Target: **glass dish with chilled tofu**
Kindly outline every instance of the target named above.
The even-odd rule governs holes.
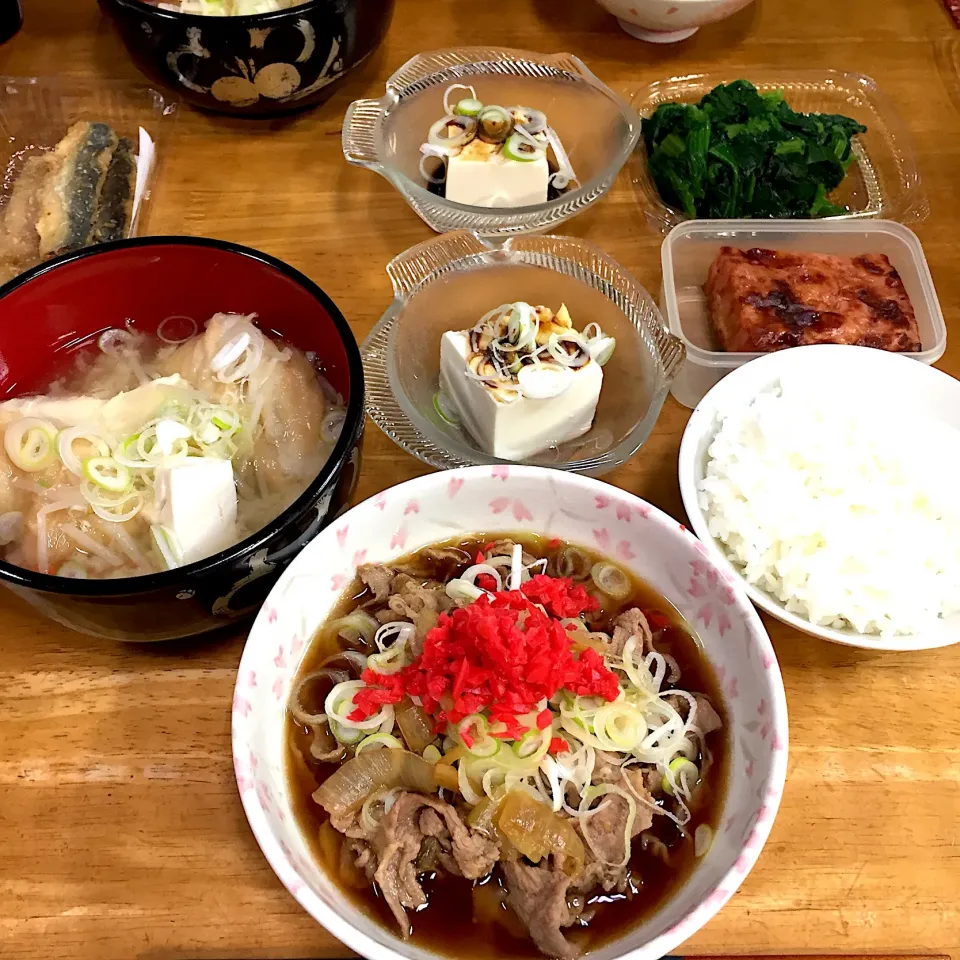
[[[201,332],[190,317],[169,317],[153,337],[130,329],[109,329],[75,352],[70,369],[39,394],[0,402],[0,558],[28,570],[81,579],[134,577],[195,563],[232,546],[264,527],[296,500],[318,474],[333,449],[347,414],[343,403],[303,353],[264,334],[254,323],[255,315],[216,314]]]
[[[426,141],[421,145],[420,171],[431,191],[452,202],[472,206],[495,208],[524,207],[545,203],[579,187],[579,181],[559,137],[549,124],[545,113],[527,106],[504,106],[482,103],[474,87],[453,84],[444,93],[445,115],[432,125]],[[470,94],[456,99],[458,93]]]
[[[440,390],[435,399],[437,413],[449,423],[459,423],[486,453],[503,460],[520,461],[584,435],[592,426],[603,383],[602,367],[613,354],[617,342],[603,333],[597,323],[589,323],[582,332],[576,330],[564,304],[554,314],[550,308],[519,301],[498,306],[484,315],[472,329],[443,333],[440,354]]]

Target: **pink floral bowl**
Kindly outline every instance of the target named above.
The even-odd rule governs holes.
[[[748,6],[754,0],[598,0],[600,5],[616,16],[622,29],[633,37],[655,43],[670,43],[682,41],[696,33],[700,26],[719,21],[728,17]]]
[[[283,758],[285,703],[308,641],[328,615],[359,563],[388,560],[430,543],[472,533],[533,532],[596,548],[635,572],[671,600],[697,632],[720,679],[730,723],[731,751],[730,777],[720,828],[711,849],[699,862],[687,883],[650,919],[590,954],[592,960],[658,960],[700,929],[734,893],[759,856],[778,809],[787,767],[787,710],[781,676],[771,643],[754,609],[735,580],[714,564],[703,545],[681,524],[636,497],[597,480],[537,467],[483,466],[430,474],[390,489],[353,508],[319,534],[287,568],[261,610],[243,652],[233,704],[232,731],[235,770],[243,806],[255,836],[274,871],[303,908],[346,945],[369,960],[427,960],[436,956],[375,922],[350,901],[311,856],[294,820]]]

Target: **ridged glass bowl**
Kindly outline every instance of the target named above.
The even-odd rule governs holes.
[[[347,162],[370,169],[389,179],[418,215],[435,231],[469,230],[484,236],[503,236],[548,230],[588,208],[607,192],[634,149],[640,136],[640,119],[629,104],[598,80],[579,59],[569,54],[544,55],[525,51],[485,47],[464,47],[416,55],[387,80],[385,95],[377,100],[357,100],[348,108],[343,125],[342,146]],[[514,208],[488,208],[454,203],[429,191],[419,168],[419,147],[426,139],[431,125],[444,115],[443,94],[451,84],[472,84],[484,103],[523,104],[544,112],[564,145],[582,186],[546,203]]]
[[[506,463],[482,451],[465,431],[441,418],[433,402],[439,389],[440,343],[443,332],[471,328],[484,313],[500,304],[520,300],[557,308],[565,302],[577,330],[594,321],[618,341],[615,353],[604,368],[604,381],[593,426],[587,434],[521,462],[594,475],[611,471],[634,455],[651,433],[671,382],[684,360],[684,346],[668,331],[653,299],[631,274],[594,246],[578,239],[554,236],[517,237],[493,242],[463,230],[426,241],[398,256],[386,267],[397,296],[362,346],[368,413],[386,435],[408,452],[435,468]]]

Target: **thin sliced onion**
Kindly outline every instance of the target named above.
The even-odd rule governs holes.
[[[558,190],[564,190],[574,181],[579,182],[560,139],[552,127],[547,126],[543,131],[550,146],[554,152],[559,168],[551,177],[551,183]]]
[[[120,566],[123,562],[122,558],[105,546],[73,524],[61,524],[60,531],[74,541],[78,546],[92,555],[96,556],[112,566]]]
[[[485,591],[473,584],[459,578],[455,578],[447,583],[445,588],[445,592],[448,597],[458,602],[463,602],[470,603],[478,599],[485,594]]]
[[[709,851],[712,845],[714,838],[714,830],[707,824],[700,824],[696,829],[694,835],[694,842],[695,846],[694,851],[697,858],[705,856]]]
[[[57,438],[57,448],[59,456],[64,465],[69,471],[77,476],[83,476],[83,467],[80,457],[73,451],[73,444],[79,440],[90,445],[95,452],[92,456],[105,457],[110,456],[110,448],[105,440],[88,430],[78,426],[67,428],[60,432]]]
[[[428,134],[427,142],[430,146],[447,151],[457,151],[475,136],[477,128],[477,122],[475,118],[449,114],[432,125]],[[450,127],[456,128],[458,132],[452,135],[448,132]]]
[[[591,579],[598,588],[606,594],[616,599],[623,599],[631,593],[631,584],[630,579],[624,571],[612,563],[599,562],[591,570]]]
[[[364,644],[368,645],[372,644],[380,626],[379,622],[371,615],[363,610],[356,610],[351,613],[332,622],[329,628],[332,633],[350,644],[356,644],[362,640]]]
[[[492,577],[496,583],[495,590],[498,592],[503,589],[503,580],[498,570],[494,567],[486,563],[481,564],[476,564],[466,569],[460,576],[460,580],[474,585],[477,578],[482,575],[486,575]]]
[[[139,513],[145,503],[141,494],[135,494],[131,501],[127,501],[123,509],[116,507],[105,507],[94,504],[90,505],[94,513],[103,520],[115,523],[123,523],[131,519]]]
[[[589,787],[584,791],[578,811],[583,835],[597,859],[610,866],[623,867],[629,862],[631,851],[631,837],[637,809],[635,800],[627,791],[617,785],[605,783]],[[591,841],[588,830],[589,818],[596,814],[604,805],[591,809],[590,805],[596,799],[611,795],[621,797],[628,805],[628,813],[624,828],[624,857],[619,861],[611,861],[605,858],[595,844]]]
[[[404,621],[391,621],[379,627],[374,637],[374,643],[382,653],[396,645],[404,645],[415,635],[415,628],[411,623]]]
[[[52,464],[56,458],[56,427],[44,419],[32,417],[24,417],[7,425],[4,435],[4,448],[11,462],[20,469],[29,472],[39,472]]]
[[[511,790],[504,800],[497,819],[498,829],[522,854],[535,863],[553,853],[567,876],[578,876],[584,868],[585,854],[582,842],[570,820],[563,819],[548,806],[522,790]]]
[[[444,94],[443,101],[444,110],[446,114],[452,114],[454,104],[451,104],[451,94],[458,90],[469,91],[470,95],[470,99],[477,100],[476,89],[470,85],[453,84],[446,89]],[[458,101],[465,98],[458,98]]]
[[[327,696],[324,706],[326,715],[340,727],[354,730],[371,731],[386,725],[392,728],[395,714],[393,705],[383,704],[378,712],[361,720],[351,720],[348,715],[354,710],[353,695],[367,685],[361,680],[348,680],[335,685]]]
[[[417,753],[424,754],[426,749],[436,738],[433,727],[433,722],[420,705],[406,699],[395,707],[396,724],[408,748]]]
[[[191,317],[184,315],[173,315],[164,319],[158,326],[156,334],[157,338],[168,344],[175,345],[181,344],[193,337],[198,331],[198,326],[195,320]],[[170,337],[166,335],[165,330],[168,324],[177,323],[187,321],[190,326],[190,332],[184,336],[178,337]]]
[[[100,334],[97,341],[98,348],[105,354],[118,355],[123,352],[123,348],[130,345],[133,337],[129,331],[121,329],[109,329]]]
[[[320,679],[330,680],[333,685],[350,679],[347,671],[321,667],[298,680],[290,694],[287,706],[290,713],[296,721],[306,726],[314,726],[326,724],[327,718],[326,713],[310,713],[303,704],[302,694],[307,685],[315,682]]]
[[[389,790],[400,787],[427,794],[436,791],[436,782],[433,765],[416,754],[405,750],[371,750],[353,758],[330,775],[313,795],[313,799],[332,816],[347,814],[359,809],[367,798],[377,790]]]

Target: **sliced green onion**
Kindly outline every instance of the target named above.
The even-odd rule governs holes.
[[[616,348],[616,342],[615,338],[600,335],[586,342],[586,346],[591,358],[601,367],[605,365],[611,358]]]
[[[73,449],[74,442],[81,441],[92,447],[96,456],[105,457],[110,456],[110,448],[104,440],[96,435],[80,427],[73,426],[61,431],[57,438],[57,448],[60,459],[70,472],[78,476],[83,476],[83,469],[81,459]]]
[[[476,117],[483,108],[482,102],[474,98],[464,98],[457,103],[452,111],[455,115],[471,117]]]
[[[9,458],[15,466],[27,472],[38,472],[52,464],[56,457],[56,439],[57,431],[53,424],[38,418],[26,417],[9,425],[4,434],[4,448]]]
[[[477,116],[478,128],[478,135],[485,141],[495,143],[502,143],[508,140],[514,127],[513,115],[504,108],[498,105],[486,105],[479,112]]]
[[[330,731],[338,742],[345,745],[352,745],[357,743],[364,738],[365,733],[363,730],[347,728],[330,717],[328,720]]]
[[[382,733],[376,733],[365,737],[358,743],[355,751],[358,756],[364,749],[373,748],[404,749],[403,745],[400,740],[390,734]]]
[[[435,411],[442,420],[447,423],[455,426],[460,424],[460,419],[458,415],[451,405],[449,400],[443,392],[437,392],[433,398],[433,403]]]
[[[514,133],[507,140],[503,147],[503,155],[508,159],[520,162],[528,162],[535,161],[545,156],[545,149],[536,147],[531,143],[529,137],[525,137],[518,133]]]
[[[671,760],[668,766],[669,772],[673,774],[674,783],[680,788],[680,793],[688,796],[699,779],[699,769],[693,762],[682,756],[678,756]],[[662,790],[673,797],[675,792],[669,778],[664,774],[661,781]]]
[[[83,475],[98,487],[116,493],[121,493],[127,490],[131,484],[131,474],[128,468],[111,457],[101,457],[88,458],[82,462]]]
[[[181,566],[183,562],[183,553],[175,534],[166,526],[155,524],[150,527],[153,542],[161,556],[167,569],[171,569]]]
[[[612,563],[598,562],[591,570],[591,578],[596,586],[606,594],[616,599],[623,599],[628,596],[631,590],[630,579],[624,571]]]

